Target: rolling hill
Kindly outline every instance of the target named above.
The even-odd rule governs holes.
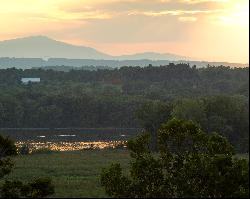
[[[78,46],[54,40],[49,38],[45,36],[30,36],[32,37],[19,38],[10,40],[0,41],[0,57],[30,58],[41,58],[45,59],[52,58],[82,59],[109,60],[140,60],[144,59],[153,60],[169,60],[173,61],[180,60],[185,60],[188,58],[170,53],[163,54],[152,52],[147,52],[129,55],[114,56],[103,53],[93,48],[82,46]]]

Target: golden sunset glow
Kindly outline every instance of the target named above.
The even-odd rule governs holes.
[[[249,0],[139,0],[73,0],[75,1],[63,0],[0,0],[0,40],[4,40],[33,35],[44,35],[54,39],[74,44],[89,46],[113,55],[152,51],[164,53],[168,52],[214,61],[248,62],[249,42],[248,36],[249,32]]]
[[[38,142],[30,141],[22,142],[24,141],[20,141],[15,143],[16,146],[19,150],[22,146],[27,145],[28,145],[30,150],[30,154],[33,151],[41,149],[48,149],[54,151],[72,151],[94,149],[117,148],[115,147],[127,147],[125,146],[126,142],[124,141],[103,141],[83,142]]]

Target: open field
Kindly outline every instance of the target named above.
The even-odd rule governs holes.
[[[115,162],[120,162],[123,168],[127,168],[129,161],[129,152],[124,149],[109,149],[105,150],[89,150],[69,152],[55,152],[47,154],[20,155],[14,158],[15,162],[15,167],[12,174],[8,178],[16,178],[23,181],[29,181],[38,177],[51,177],[56,188],[53,197],[107,197],[103,189],[100,184],[99,180],[101,169]]]
[[[234,156],[241,159],[247,159],[249,162],[249,154],[247,153],[243,154],[238,154]]]
[[[99,179],[102,168],[106,167],[112,163],[119,162],[126,171],[128,171],[129,159],[130,161],[129,151],[125,149],[107,149],[99,150],[94,150],[73,151],[61,152],[54,152],[43,154],[19,155],[14,158],[15,163],[15,167],[12,173],[8,177],[8,179],[18,179],[24,181],[30,181],[33,179],[40,177],[51,177],[55,186],[55,194],[51,197],[106,197],[104,190],[101,186]],[[238,154],[234,157],[249,159],[249,154]]]

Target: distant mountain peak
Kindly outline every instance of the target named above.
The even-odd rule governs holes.
[[[46,36],[40,35],[33,35],[35,36],[30,36],[19,38],[11,39],[0,41],[0,43],[3,42],[13,42],[20,41],[35,40],[43,40],[56,41]]]
[[[20,58],[20,57],[27,58],[42,58],[46,57],[53,58],[83,59],[95,59],[118,60],[167,60],[171,61],[182,60],[186,60],[189,58],[182,56],[178,55],[169,53],[162,53],[152,52],[152,51],[133,54],[128,55],[114,56],[109,55],[101,52],[93,48],[84,46],[77,46],[53,39],[43,35],[36,35],[32,36],[2,41],[0,41],[0,57],[13,57]]]
[[[123,60],[137,60],[141,59],[158,60],[166,60],[173,61],[186,60],[191,59],[191,58],[175,54],[169,53],[160,53],[148,51],[149,52],[135,53],[137,54],[124,55],[118,56],[118,59]]]
[[[37,36],[32,36],[14,39],[10,40],[0,41],[0,57],[7,57],[40,58],[48,57],[57,58],[82,59],[110,59],[111,57],[110,55],[100,52],[92,48],[83,46],[77,46],[63,42],[52,39],[46,36],[40,35],[35,35]]]
[[[49,36],[39,35],[31,35],[33,36],[24,37],[19,39],[41,39],[52,40],[54,40],[48,37]]]

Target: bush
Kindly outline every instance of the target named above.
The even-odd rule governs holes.
[[[23,145],[18,149],[18,153],[22,155],[28,155],[30,153],[30,149],[28,145],[26,144],[24,145]]]
[[[5,198],[17,198],[21,197],[30,198],[43,198],[50,195],[54,194],[54,187],[52,184],[50,179],[46,178],[39,178],[33,182],[26,184],[24,184],[20,181],[5,181],[1,188],[1,196]]]
[[[130,149],[132,160],[130,164],[130,176],[123,175],[120,164],[114,164],[109,168],[103,169],[101,176],[101,183],[104,187],[107,194],[112,197],[121,198],[174,198],[205,197],[209,198],[242,197],[249,198],[249,165],[247,160],[233,158],[234,152],[232,145],[223,137],[215,133],[208,135],[201,131],[193,122],[173,119],[167,123],[162,125],[158,132],[159,153],[157,154],[150,152],[150,139],[149,135],[141,135],[137,139],[128,141],[128,148]]]
[[[54,187],[50,179],[46,178],[39,178],[33,182],[27,183],[29,184],[24,184],[23,182],[16,180],[10,181],[6,180],[6,181],[1,183],[0,188],[0,197],[7,198],[17,198],[21,197],[36,198],[41,198],[52,195],[54,192]],[[12,156],[17,154],[17,150],[15,145],[13,141],[8,138],[9,137],[5,138],[0,135],[0,179],[4,177],[9,174],[12,170],[14,164],[10,158]],[[21,153],[26,154],[27,154],[28,150],[27,146],[23,146],[21,152]]]

